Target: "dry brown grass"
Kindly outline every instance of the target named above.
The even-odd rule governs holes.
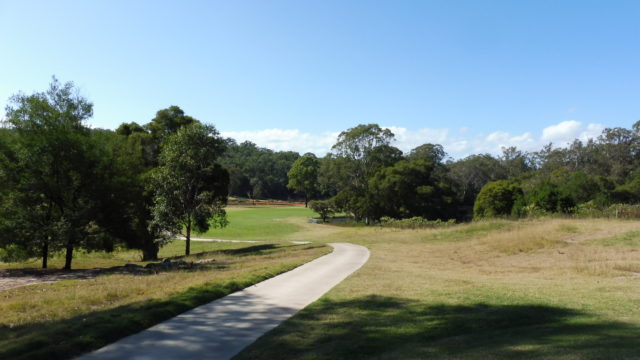
[[[150,275],[106,275],[87,280],[77,280],[63,281],[53,284],[41,284],[12,289],[0,292],[0,326],[14,327],[19,325],[70,318],[75,316],[114,308],[128,304],[164,298],[182,292],[191,287],[238,280],[252,274],[261,275],[302,263],[327,252],[326,248],[307,248],[303,246],[289,246],[291,250],[275,252],[271,254],[262,255],[236,256],[223,253],[214,253],[195,255],[185,260],[216,259],[211,265],[196,271],[182,271],[162,272]]]
[[[607,313],[614,310],[597,304],[610,302],[601,300],[600,290],[608,285],[625,287],[625,298],[621,303],[626,308],[633,307],[640,323],[640,307],[630,305],[629,299],[640,299],[640,288],[637,284],[640,267],[640,248],[595,245],[593,240],[606,238],[640,230],[640,222],[599,219],[578,220],[570,219],[545,219],[518,221],[493,221],[460,225],[443,229],[402,230],[371,227],[361,228],[349,228],[312,224],[300,224],[306,231],[295,234],[294,238],[316,241],[349,241],[363,244],[371,249],[372,255],[366,266],[331,293],[329,297],[346,297],[374,295],[390,295],[421,299],[426,296],[430,299],[447,302],[471,296],[476,291],[489,288],[497,294],[505,293],[515,297],[528,296],[554,302],[563,299],[580,304],[589,303]]]
[[[540,220],[510,221],[503,220],[458,225],[443,229],[404,230],[369,227],[346,228],[325,225],[301,224],[305,232],[295,234],[296,239],[333,242],[350,241],[367,246],[371,251],[369,262],[313,305],[240,354],[239,359],[269,358],[334,359],[479,358],[559,358],[563,359],[636,358],[640,355],[636,337],[640,334],[640,276],[640,247],[622,246],[636,243],[631,232],[640,231],[640,221],[544,219]],[[552,313],[561,314],[559,318],[544,317]],[[617,237],[626,238],[616,244]]]

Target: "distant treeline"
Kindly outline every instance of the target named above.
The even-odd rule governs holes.
[[[619,128],[607,128],[596,138],[584,142],[576,139],[566,147],[554,147],[550,143],[537,152],[525,152],[513,147],[504,148],[500,156],[485,154],[473,155],[457,160],[450,159],[440,144],[423,144],[405,154],[391,145],[394,137],[390,131],[373,124],[356,126],[341,133],[331,152],[319,160],[316,193],[329,200],[312,203],[312,207],[330,212],[345,211],[364,221],[378,221],[382,218],[406,219],[418,217],[428,220],[466,220],[490,217],[522,217],[552,214],[574,214],[590,216],[619,216],[632,217],[640,211],[629,205],[640,203],[640,122],[636,122],[631,129]]]
[[[123,123],[115,131],[90,128],[83,122],[92,116],[92,103],[78,95],[72,83],[60,84],[55,78],[47,91],[30,95],[17,94],[11,98],[0,133],[0,247],[0,261],[40,256],[46,268],[49,253],[65,252],[70,268],[74,249],[107,250],[120,246],[141,250],[145,259],[156,259],[159,249],[173,235],[183,232],[188,239],[192,229],[202,231],[211,226],[225,226],[226,219],[223,207],[229,195],[253,199],[304,200],[325,219],[332,213],[344,212],[365,223],[406,219],[411,226],[440,224],[486,217],[521,217],[545,214],[580,214],[594,216],[635,216],[640,210],[630,205],[640,202],[640,121],[631,128],[606,128],[598,138],[584,142],[577,140],[565,147],[545,146],[538,152],[524,152],[514,147],[504,148],[501,155],[479,154],[456,160],[450,159],[441,145],[426,143],[406,153],[393,146],[394,133],[375,124],[364,124],[342,131],[329,153],[322,157],[309,153],[301,155],[294,151],[279,152],[221,137],[215,128],[201,123],[176,106],[160,110],[146,123]]]

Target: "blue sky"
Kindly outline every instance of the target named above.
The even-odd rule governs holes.
[[[0,107],[12,93],[45,90],[53,74],[63,81],[73,81],[94,104],[93,127],[115,128],[123,122],[147,123],[157,110],[176,104],[198,119],[215,125],[223,134],[278,150],[327,152],[338,132],[361,123],[375,123],[392,128],[399,138],[397,145],[405,151],[424,142],[440,142],[454,158],[477,152],[498,152],[501,146],[515,145],[531,151],[550,141],[562,145],[574,137],[586,138],[597,135],[604,127],[629,127],[640,118],[640,1],[632,1],[288,1],[0,1]]]

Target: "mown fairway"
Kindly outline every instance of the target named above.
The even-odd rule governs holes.
[[[318,301],[239,354],[235,359],[417,359],[435,358],[592,359],[640,358],[640,223],[634,221],[549,219],[514,222],[504,221],[466,224],[438,230],[402,230],[371,228],[343,228],[325,225],[300,224],[305,230],[295,235],[302,239],[321,241],[350,241],[368,246],[373,254],[365,266]]]
[[[236,243],[192,242],[193,255],[186,258],[178,256],[184,252],[184,241],[177,240],[162,249],[160,256],[196,263],[192,268],[187,269],[138,274],[119,273],[99,276],[88,280],[67,280],[54,283],[25,286],[0,292],[0,359],[69,359],[80,353],[97,348],[185,311],[300,265],[328,252],[330,248],[321,244],[295,245],[285,241],[265,241],[258,243]],[[138,251],[118,251],[113,253],[79,253],[74,261],[78,268],[108,267],[132,263],[143,265]],[[301,214],[300,209],[278,212],[263,208],[261,212],[265,239],[276,236],[268,229],[278,229],[279,233],[286,232],[277,226],[269,227],[269,212],[279,219]],[[247,226],[248,235],[235,228],[248,221],[237,215],[230,227],[235,237],[261,239],[254,234],[255,230]],[[21,264],[0,264],[0,268],[14,268],[37,267],[39,263],[35,261]],[[63,259],[55,258],[50,262],[52,267],[60,267]],[[298,229],[298,225],[291,225],[289,229]]]
[[[195,234],[201,236],[222,239],[265,240],[280,240],[303,229],[299,223],[303,223],[309,218],[315,216],[312,210],[302,207],[298,207],[282,206],[278,207],[260,206],[232,206],[227,208],[227,212],[230,223],[227,227],[220,229],[210,229],[206,234]]]

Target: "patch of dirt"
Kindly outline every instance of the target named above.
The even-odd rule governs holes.
[[[147,275],[154,274],[163,271],[168,271],[184,269],[195,269],[212,265],[225,265],[213,259],[206,259],[193,262],[187,262],[181,261],[173,262],[166,259],[161,262],[148,264],[144,267],[134,264],[127,264],[123,266],[119,266],[107,268],[102,268],[71,270],[49,269],[6,269],[0,270],[0,292],[6,290],[18,287],[37,284],[55,282],[65,280],[85,280],[94,278],[101,275],[114,274]]]
[[[74,280],[79,279],[81,280],[93,278],[99,274],[101,269],[73,270],[69,271],[49,269],[7,269],[5,270],[0,270],[0,291],[6,290],[22,286],[66,280]]]

